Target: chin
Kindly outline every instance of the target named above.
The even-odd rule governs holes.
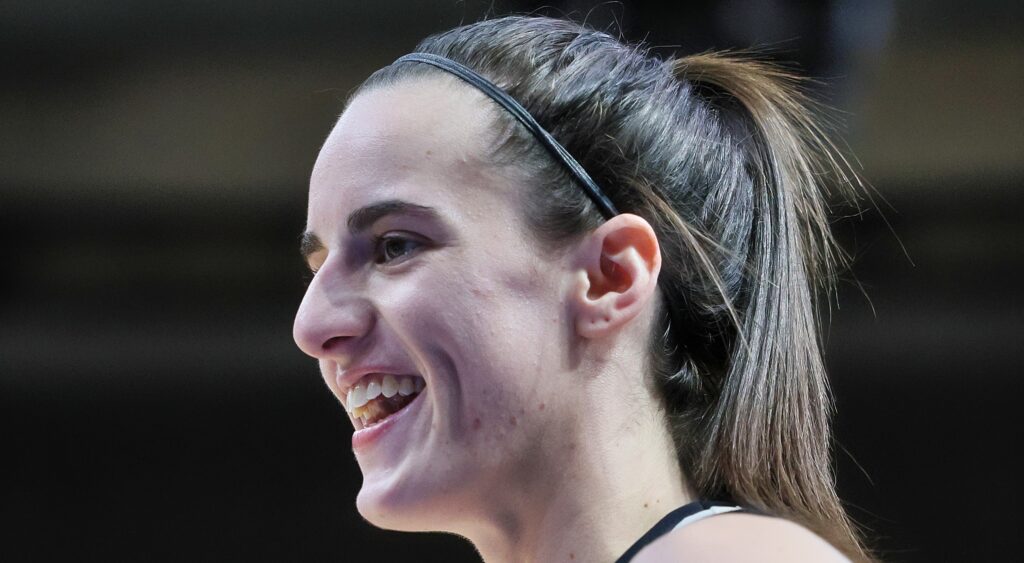
[[[366,477],[356,499],[356,506],[360,515],[371,524],[381,529],[409,532],[442,532],[451,531],[449,527],[451,511],[457,510],[458,503],[445,495],[438,493],[439,487],[403,478],[396,471],[385,475]]]

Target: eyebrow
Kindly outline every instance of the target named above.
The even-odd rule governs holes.
[[[350,234],[356,235],[366,230],[385,216],[399,214],[417,216],[433,220],[439,220],[440,216],[434,208],[411,203],[406,201],[393,199],[371,204],[358,209],[349,215],[346,222],[347,228]],[[325,248],[322,242],[315,233],[308,231],[301,236],[300,247],[300,253],[307,262],[311,255]]]

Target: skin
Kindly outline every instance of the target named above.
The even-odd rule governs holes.
[[[659,400],[643,372],[647,338],[658,299],[657,279],[661,263],[657,240],[648,222],[629,213],[612,218],[561,254],[544,253],[535,245],[520,218],[524,179],[491,164],[488,155],[496,140],[491,101],[450,77],[407,80],[360,94],[348,107],[322,148],[311,177],[307,223],[308,261],[315,274],[295,319],[294,338],[301,349],[318,360],[326,385],[342,400],[346,376],[368,367],[384,373],[420,375],[426,382],[420,404],[378,440],[354,452],[364,478],[356,507],[375,526],[395,530],[452,532],[470,539],[486,561],[612,561],[669,511],[693,499],[679,468]],[[398,204],[354,233],[348,218],[383,201],[419,205],[411,212]],[[667,561],[661,551],[645,555],[647,561]]]

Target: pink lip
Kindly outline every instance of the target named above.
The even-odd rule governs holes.
[[[410,417],[414,410],[418,411],[423,402],[421,399],[425,393],[424,389],[414,400],[401,410],[378,423],[370,427],[354,431],[352,438],[352,447],[354,451],[368,448],[380,440],[404,419]]]

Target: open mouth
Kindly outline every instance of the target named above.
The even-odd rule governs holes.
[[[370,374],[364,377],[349,389],[344,404],[350,415],[357,431],[380,423],[409,405],[425,387],[425,381],[421,377],[413,375]]]

